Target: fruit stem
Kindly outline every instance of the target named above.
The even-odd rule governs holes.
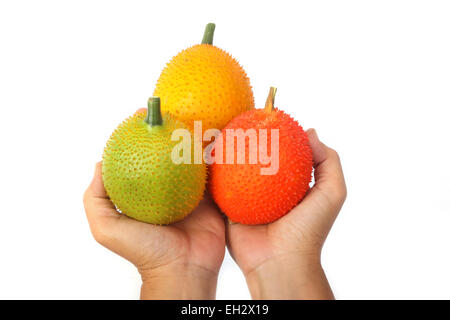
[[[145,119],[145,123],[146,122],[151,126],[163,125],[162,124],[162,119],[160,105],[160,98],[158,97],[150,97],[148,100],[148,108],[147,115]]]
[[[274,87],[270,87],[270,90],[266,101],[264,110],[267,112],[272,112],[274,108],[274,103],[275,97],[277,90],[278,89]]]
[[[215,28],[215,24],[213,23],[208,23],[206,26],[201,44],[207,44],[212,45],[213,43],[214,32]]]

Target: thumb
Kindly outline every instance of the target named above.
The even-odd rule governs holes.
[[[111,226],[121,215],[116,209],[114,205],[107,195],[103,184],[102,175],[102,162],[97,162],[93,179],[86,191],[85,191],[83,200],[86,214],[92,234],[97,241],[102,244],[105,244],[107,238],[111,236]]]
[[[330,206],[340,208],[345,200],[346,196],[346,186],[339,155],[336,151],[328,147],[320,141],[316,132],[314,129],[308,129],[307,132],[311,148],[313,153],[315,181],[315,184],[312,189],[313,193],[318,191],[324,194],[329,201]]]
[[[324,235],[329,231],[346,198],[346,186],[339,157],[336,151],[328,147],[320,141],[314,129],[309,129],[307,132],[311,148],[313,153],[314,167],[315,184],[298,206],[293,209],[286,217],[289,220],[294,223],[300,220],[307,223],[317,232]]]

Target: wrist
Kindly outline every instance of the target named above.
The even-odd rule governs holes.
[[[320,254],[304,255],[305,256],[289,255],[280,256],[267,260],[246,274],[246,280],[253,299],[333,299],[334,297],[323,270],[320,260]]]
[[[149,270],[140,271],[142,280],[141,295],[141,299],[146,300],[192,300],[215,299],[218,273],[198,266],[179,264],[173,266],[156,268]]]

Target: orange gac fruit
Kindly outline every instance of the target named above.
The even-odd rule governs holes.
[[[210,167],[209,191],[217,204],[232,222],[253,225],[270,223],[285,215],[302,200],[308,190],[311,181],[313,162],[312,153],[307,135],[297,121],[284,112],[273,107],[275,88],[271,88],[265,109],[257,109],[246,112],[238,116],[228,123],[216,141],[222,141],[223,149],[223,163],[218,163],[218,158]],[[249,152],[251,149],[250,138],[245,137],[245,163],[237,162],[240,153],[237,149],[238,145],[234,136],[227,136],[227,129],[241,129],[248,133],[250,129],[254,129],[257,134],[258,162],[251,165]],[[272,166],[272,164],[262,164],[260,156],[261,150],[261,143],[267,147],[267,153],[274,162],[276,150],[273,143],[278,143],[278,170],[272,170],[274,174],[262,174],[262,169]],[[267,129],[267,144],[262,137],[260,129]],[[226,156],[230,151],[233,158],[234,164],[227,163]],[[231,151],[226,148],[230,138],[234,140],[234,146]],[[272,136],[272,129],[278,129],[278,142],[271,139],[276,139],[276,135]],[[218,155],[216,148],[213,155]]]

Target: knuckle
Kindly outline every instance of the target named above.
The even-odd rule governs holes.
[[[347,196],[347,189],[344,178],[342,173],[340,156],[336,150],[329,148],[330,156],[340,165],[336,168],[339,168],[336,180],[336,182],[335,182],[337,186],[335,190],[336,201],[341,204],[346,200]]]
[[[341,161],[340,160],[340,157],[337,151],[331,148],[329,148],[330,155],[337,160]]]
[[[340,188],[339,197],[339,201],[340,203],[344,203],[347,197],[347,189],[345,185],[345,184]]]
[[[347,189],[345,183],[343,183],[343,184],[336,188],[335,187],[334,198],[334,202],[339,205],[342,205],[345,201],[347,197]]]
[[[96,223],[91,225],[90,227],[94,240],[103,246],[107,246],[108,242],[109,244],[110,237],[105,233],[103,228],[99,228],[101,227]]]
[[[108,241],[106,235],[102,232],[92,230],[91,232],[96,242],[104,246],[106,245]]]
[[[336,187],[335,185],[335,187],[329,190],[325,197],[327,201],[329,207],[337,207],[341,206],[344,202],[346,198],[346,190],[345,186],[343,187]]]
[[[89,189],[90,188],[86,189],[83,195],[83,203],[86,207],[87,202],[89,198]]]

